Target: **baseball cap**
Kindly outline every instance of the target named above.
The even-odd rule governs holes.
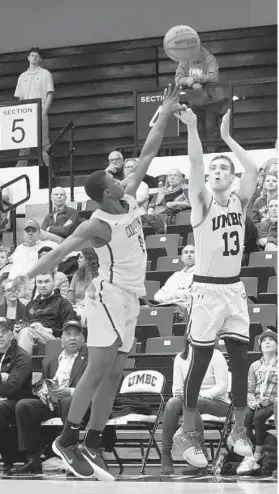
[[[82,327],[77,320],[69,320],[64,324],[62,328],[62,333],[65,330],[69,328],[74,328],[78,330],[83,333],[83,329]]]
[[[262,333],[261,334],[259,338],[259,344],[261,345],[262,342],[264,338],[268,337],[273,338],[273,339],[277,344],[277,334],[273,331],[271,329],[267,329]]]
[[[25,230],[29,227],[34,228],[36,230],[40,230],[40,226],[39,224],[36,220],[30,219],[28,220],[27,220],[24,226],[24,230]]]
[[[4,317],[0,317],[0,327],[1,327],[7,330],[8,331],[12,331],[13,329],[11,323]]]

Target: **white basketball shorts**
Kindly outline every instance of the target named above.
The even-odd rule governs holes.
[[[106,347],[111,346],[117,338],[119,341],[119,351],[125,353],[129,353],[132,347],[135,336],[135,329],[140,308],[139,303],[138,296],[106,281],[96,278],[93,282],[96,289],[95,300],[85,296],[85,311],[87,319],[88,337],[87,342],[87,346],[96,347]]]
[[[217,335],[222,338],[227,338],[239,340],[249,343],[249,318],[247,302],[247,298],[243,282],[224,284],[202,283],[194,281],[191,287],[192,305],[188,326],[188,337],[190,342],[195,346],[213,346]]]

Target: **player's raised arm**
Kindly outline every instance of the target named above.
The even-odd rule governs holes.
[[[192,207],[201,204],[207,206],[210,201],[210,195],[205,186],[205,176],[203,154],[202,146],[197,127],[197,117],[192,110],[183,105],[183,110],[176,114],[176,115],[181,121],[187,125],[188,137],[188,154],[190,162],[189,183],[188,191],[190,203]]]
[[[229,109],[223,117],[221,125],[221,136],[228,146],[238,159],[244,168],[244,172],[242,174],[237,192],[241,201],[244,207],[246,206],[253,194],[256,188],[257,182],[258,171],[258,167],[256,163],[247,151],[246,151],[231,137],[230,132],[230,111]]]
[[[122,182],[126,192],[132,195],[135,195],[136,191],[143,179],[153,159],[157,154],[163,138],[164,131],[170,115],[180,110],[181,106],[179,103],[179,96],[180,88],[175,86],[173,90],[171,84],[165,89],[162,109],[156,122],[150,131],[143,147],[135,170]]]

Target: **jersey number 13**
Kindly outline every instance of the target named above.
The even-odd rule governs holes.
[[[239,253],[240,249],[240,244],[238,231],[233,231],[229,233],[225,232],[222,237],[224,241],[224,247],[223,256],[236,255]]]

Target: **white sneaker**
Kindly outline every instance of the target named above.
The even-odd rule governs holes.
[[[199,441],[199,434],[196,432],[192,432],[184,433],[181,426],[173,436],[173,441],[180,450],[184,459],[193,466],[201,468],[205,468],[208,464],[208,462],[204,454]]]
[[[235,453],[241,456],[246,457],[253,456],[253,447],[251,442],[247,435],[247,431],[245,427],[240,427],[237,429],[233,429],[227,440],[227,443],[229,447],[233,448]]]
[[[249,457],[245,457],[238,467],[236,471],[238,475],[244,475],[259,469],[260,467],[257,463],[256,458],[255,460],[254,456],[247,456]]]

